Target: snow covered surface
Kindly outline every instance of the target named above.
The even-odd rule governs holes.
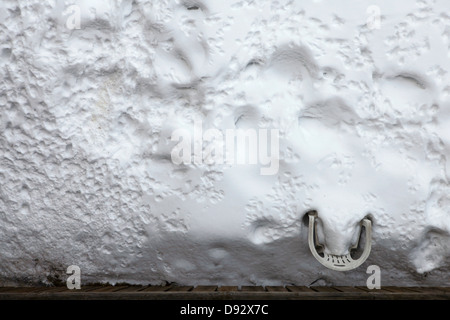
[[[381,267],[381,285],[450,285],[450,160],[450,2],[446,0],[234,1],[79,0],[73,1],[1,0],[0,13],[0,285],[63,281],[69,264],[81,267],[82,283],[95,282],[157,284],[167,281],[182,284],[263,285],[300,284],[366,285],[366,267],[373,264]],[[176,144],[170,137],[176,129],[194,130],[194,121],[201,122],[204,129],[279,129],[279,169],[275,175],[260,175],[260,165],[175,164],[170,154]],[[359,221],[369,215],[374,223],[372,252],[367,262],[354,271],[340,272],[325,269],[309,252],[304,214],[316,209],[322,222],[320,236],[328,252],[343,255],[357,238]]]

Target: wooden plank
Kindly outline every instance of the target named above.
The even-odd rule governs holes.
[[[0,300],[27,300],[31,299],[46,300],[58,300],[62,299],[81,300],[100,299],[104,300],[117,299],[124,300],[128,299],[139,300],[208,300],[212,299],[231,300],[249,299],[254,300],[263,300],[267,299],[286,300],[337,299],[341,300],[350,299],[359,299],[408,300],[429,299],[450,300],[450,291],[446,288],[426,288],[430,293],[419,292],[422,288],[396,288],[387,287],[398,292],[381,292],[377,290],[363,290],[351,287],[309,287],[288,286],[289,291],[279,291],[282,287],[267,287],[267,291],[252,291],[262,289],[257,287],[251,287],[250,291],[239,291],[236,286],[221,287],[223,291],[207,291],[203,292],[181,291],[181,287],[165,286],[150,286],[146,287],[134,286],[103,286],[85,286],[80,290],[69,290],[64,287],[9,288],[0,291]],[[116,291],[95,290],[95,288],[105,289],[107,287]]]
[[[174,286],[168,290],[166,291],[169,292],[189,292],[194,287],[190,286]]]
[[[305,286],[287,286],[286,288],[291,292],[299,292],[310,293],[314,293],[315,291],[310,288],[309,288]]]
[[[32,293],[37,291],[41,288],[31,287],[7,287],[3,288],[0,288],[0,292],[15,293]]]
[[[444,293],[449,292],[450,294],[450,288],[448,287],[408,287],[409,290],[412,290],[417,292],[426,293]]]
[[[121,293],[123,293],[128,292],[126,293],[134,292],[138,292],[142,290],[147,287],[142,286],[138,286],[134,285],[133,286],[129,286],[122,289],[117,290],[116,292]]]
[[[245,292],[263,292],[265,291],[264,287],[260,286],[242,286],[240,291]]]
[[[406,290],[403,288],[383,286],[379,289],[373,289],[368,292],[379,292],[388,293],[386,292],[395,293],[411,293],[411,291]]]
[[[348,286],[338,286],[336,287],[335,287],[338,291],[346,293],[358,293],[363,294],[367,292],[359,288]]]
[[[0,288],[0,293],[3,292],[7,292],[9,293],[14,292],[18,292],[16,291],[24,288],[10,287],[2,287],[4,288]],[[30,292],[31,290],[27,288]]]
[[[438,292],[435,290],[431,289],[431,290],[425,287],[408,287],[408,290],[413,291],[411,292],[421,293],[434,292]]]
[[[398,287],[388,286],[383,286],[382,288],[390,292],[397,293],[418,293],[417,291],[409,289],[410,288],[404,287]]]
[[[48,290],[52,288],[56,288],[55,287],[41,286],[42,287],[37,287],[33,290],[29,290],[34,293],[38,293],[43,291]]]
[[[371,290],[364,287],[325,287],[315,286],[311,287],[291,286],[284,287],[270,286],[264,288],[256,286],[243,286],[241,291],[237,286],[222,286],[216,290],[216,286],[199,286],[195,288],[188,286],[110,286],[99,285],[95,286],[85,286],[80,290],[69,290],[65,287],[36,287],[0,288],[0,299],[50,299],[129,299],[155,299],[159,300],[178,299],[191,299],[200,300],[219,299],[228,300],[251,299],[261,300],[268,299],[288,299],[295,300],[318,299],[381,299],[387,300],[410,299],[445,299],[450,300],[450,288],[428,287],[387,287],[381,290]]]
[[[370,289],[366,287],[362,286],[356,286],[356,288],[360,289],[367,292],[368,293],[391,293],[393,292],[384,289],[384,287],[382,287],[379,289]]]
[[[372,289],[372,290],[365,288],[370,295],[375,295],[389,299],[440,299],[445,296],[445,292],[441,288],[423,287],[400,287],[388,286],[384,286],[379,289]]]
[[[164,292],[170,289],[173,286],[148,286],[141,290],[140,292]]]
[[[119,286],[106,286],[89,291],[92,292],[97,293],[104,292],[115,292],[121,289],[124,289],[128,287],[128,286],[121,285]]]
[[[43,287],[36,291],[36,293],[42,294],[43,293],[49,293],[62,292],[66,291],[69,292],[73,290],[70,290],[66,287]]]
[[[445,293],[446,291],[445,287],[405,287],[407,290],[421,294],[436,294]]]
[[[450,287],[430,287],[430,289],[434,289],[440,291],[448,293],[450,293]]]
[[[212,292],[216,291],[217,287],[218,286],[199,286],[195,287],[192,291],[193,292]]]
[[[334,293],[338,293],[340,292],[336,289],[332,287],[324,286],[312,286],[311,289],[317,292]]]
[[[90,285],[86,286],[81,286],[81,289],[77,290],[72,290],[75,292],[88,292],[93,291],[97,289],[103,288],[105,286],[103,285]]]
[[[359,289],[366,292],[370,292],[371,290],[366,287],[362,286],[356,286],[355,288]]]
[[[238,286],[222,286],[218,288],[217,291],[222,292],[227,292],[238,291]]]
[[[288,291],[285,287],[281,286],[266,286],[265,289],[269,292],[288,292]]]

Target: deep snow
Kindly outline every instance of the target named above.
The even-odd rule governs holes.
[[[450,131],[450,4],[447,0],[287,1],[183,1],[129,0],[29,1],[1,0],[0,11],[0,284],[50,283],[65,278],[68,265],[79,265],[83,283],[102,282],[205,284],[266,285],[301,284],[365,285],[367,265],[380,265],[383,285],[450,285],[450,186],[449,179]],[[280,135],[279,169],[276,175],[260,175],[261,165],[174,164],[170,154],[176,144],[170,137],[176,129],[194,130],[194,121],[201,122],[204,129],[277,129]],[[322,221],[321,237],[329,253],[344,254],[356,237],[360,220],[369,214],[374,223],[372,252],[367,262],[355,270],[342,273],[326,269],[314,259],[308,247],[304,214],[316,209]]]

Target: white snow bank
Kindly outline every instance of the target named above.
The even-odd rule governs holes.
[[[50,282],[65,278],[65,269],[72,264],[80,266],[83,282],[104,282],[206,284],[309,284],[315,281],[338,285],[365,285],[367,265],[376,264],[382,269],[382,285],[450,285],[450,185],[448,176],[450,148],[450,4],[447,0],[395,1],[380,0],[327,2],[323,1],[128,1],[22,1],[2,0],[0,12],[0,284]],[[276,175],[261,175],[262,164],[174,164],[170,155],[176,143],[170,139],[175,129],[195,130],[194,121],[202,122],[202,129],[279,129],[279,167]],[[343,274],[323,268],[309,252],[304,214],[316,209],[322,221],[320,235],[329,253],[344,254],[357,236],[359,221],[370,214],[374,224],[372,253],[367,262],[357,269]]]

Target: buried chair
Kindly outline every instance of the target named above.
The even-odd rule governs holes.
[[[316,220],[318,217],[317,212],[309,213],[309,226],[308,239],[309,247],[313,255],[321,264],[330,269],[338,271],[348,271],[357,268],[367,259],[370,254],[371,249],[372,223],[370,219],[364,218],[361,222],[361,227],[365,227],[365,243],[363,251],[360,257],[355,260],[351,256],[352,251],[358,249],[359,238],[361,237],[362,229],[355,245],[351,247],[349,253],[345,255],[337,255],[329,254],[324,252],[324,245],[319,244],[316,227],[317,223]]]

